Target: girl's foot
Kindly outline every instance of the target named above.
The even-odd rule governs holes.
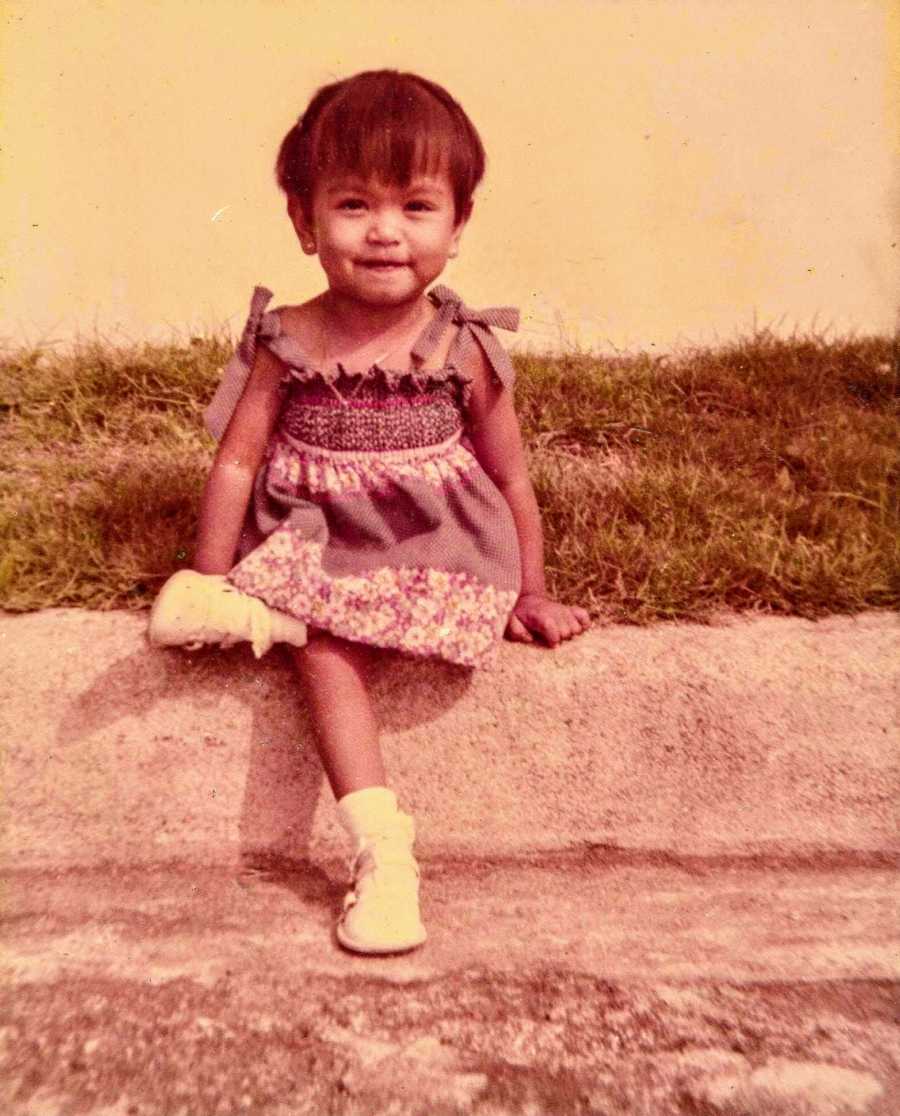
[[[422,944],[428,938],[420,917],[418,896],[419,870],[412,853],[415,831],[413,818],[397,810],[395,793],[384,787],[371,787],[345,795],[337,804],[340,821],[358,844],[352,867],[352,889],[345,898],[344,911],[336,930],[338,940],[346,949],[367,954],[383,954],[409,951]]]
[[[268,651],[274,642],[286,642],[300,647],[306,643],[306,626],[291,616],[268,607],[260,600],[242,592],[228,583],[223,575],[204,575],[192,570],[181,570],[167,580],[156,599],[151,612],[148,635],[152,644],[160,646],[182,646],[192,651],[206,644],[217,644],[227,648],[243,640],[251,641],[255,656],[259,658]]]

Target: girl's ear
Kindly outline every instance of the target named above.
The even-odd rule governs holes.
[[[457,223],[457,224],[452,234],[450,244],[450,249],[447,257],[452,259],[458,256],[461,237],[469,218],[468,214]]]
[[[288,195],[287,207],[289,216],[294,227],[304,253],[308,255],[315,255],[317,251],[316,240],[314,230],[307,220],[300,199],[294,195]]]

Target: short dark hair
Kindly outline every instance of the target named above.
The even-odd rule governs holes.
[[[299,200],[306,216],[310,219],[315,186],[322,175],[338,173],[358,174],[365,179],[377,178],[391,185],[407,186],[416,173],[447,173],[452,186],[457,223],[471,215],[473,193],[484,175],[485,153],[478,133],[461,106],[442,87],[415,74],[390,70],[367,71],[319,89],[298,121],[282,140],[276,165],[277,182],[282,189]]]

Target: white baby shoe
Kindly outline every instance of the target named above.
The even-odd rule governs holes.
[[[193,651],[206,644],[217,644],[227,648],[243,640],[251,641],[255,658],[260,658],[276,642],[286,642],[302,648],[307,642],[306,624],[287,614],[270,608],[258,599],[242,592],[228,583],[224,575],[209,575],[182,569],[170,577],[162,587],[151,610],[148,634],[151,643],[158,646],[181,646]]]
[[[395,793],[384,786],[371,787],[345,795],[337,804],[341,823],[356,843],[356,853],[351,863],[352,889],[345,898],[343,914],[336,928],[337,940],[349,950],[369,954],[403,953],[420,945],[428,938],[419,913],[419,869],[412,853],[415,833],[414,818],[398,810]]]

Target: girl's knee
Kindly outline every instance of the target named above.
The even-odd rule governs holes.
[[[327,648],[336,649],[353,646],[349,641],[337,636],[325,629],[307,626],[307,644],[300,650],[315,652]]]
[[[349,659],[366,664],[370,661],[374,649],[367,645],[345,639],[323,629],[307,627],[307,642],[304,647],[292,649],[295,661],[299,666],[312,660],[319,661],[336,657],[344,659]]]

